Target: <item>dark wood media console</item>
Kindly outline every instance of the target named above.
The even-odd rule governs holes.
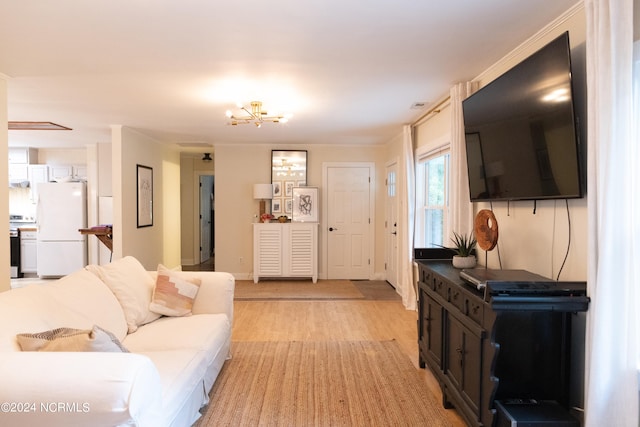
[[[485,289],[480,290],[460,278],[460,270],[452,267],[450,260],[417,259],[419,274],[419,317],[418,321],[419,363],[422,368],[428,366],[439,381],[443,394],[443,405],[448,408],[455,407],[470,426],[496,426],[498,417],[496,401],[519,399],[526,401],[557,402],[561,407],[568,409],[570,400],[571,321],[576,312],[586,311],[589,303],[584,282],[509,283],[488,283]]]

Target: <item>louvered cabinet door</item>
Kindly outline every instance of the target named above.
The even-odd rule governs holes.
[[[283,264],[282,259],[283,249],[283,241],[282,224],[274,224],[266,223],[264,224],[254,224],[254,282],[257,283],[260,277],[279,277],[283,275]]]
[[[318,225],[315,223],[291,223],[286,225],[285,237],[284,239],[285,245],[284,249],[286,258],[285,267],[286,271],[286,275],[293,277],[312,277],[314,284],[317,279],[317,233]]]

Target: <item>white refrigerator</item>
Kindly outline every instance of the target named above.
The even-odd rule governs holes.
[[[80,182],[56,183],[49,182],[38,184],[37,212],[36,216],[37,228],[37,273],[39,277],[61,277],[84,267],[87,262],[87,236],[80,233],[79,229],[86,228],[87,216],[86,189],[85,183]]]

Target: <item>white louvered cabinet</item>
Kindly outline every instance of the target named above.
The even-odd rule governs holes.
[[[257,283],[261,277],[265,278],[270,277],[311,278],[315,284],[317,280],[318,262],[317,245],[318,223],[255,223],[254,228],[254,282]]]

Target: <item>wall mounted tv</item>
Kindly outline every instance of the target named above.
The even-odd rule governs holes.
[[[532,200],[575,198],[583,197],[580,154],[572,81],[570,50],[568,33],[565,33],[463,101],[463,109],[470,194],[470,201],[514,200]]]

